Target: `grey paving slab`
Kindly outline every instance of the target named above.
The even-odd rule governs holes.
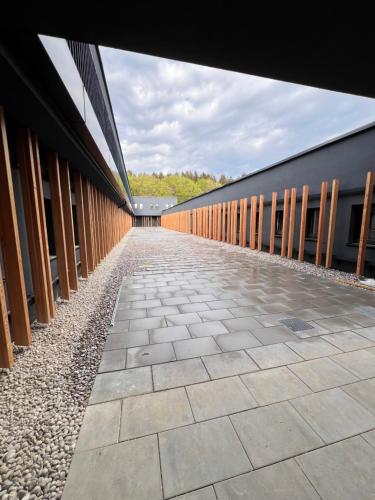
[[[241,378],[259,405],[266,405],[287,400],[311,393],[310,389],[286,367],[282,367],[241,375]]]
[[[202,302],[213,301],[217,298],[214,295],[210,294],[195,294],[189,296],[190,302],[194,303],[198,302]]]
[[[177,359],[185,359],[203,356],[213,354],[220,353],[221,351],[219,347],[216,343],[212,337],[204,337],[198,338],[178,341],[174,342],[174,347],[176,354]]]
[[[367,328],[353,329],[353,332],[362,336],[374,342],[375,342],[375,327],[365,327]]]
[[[207,487],[202,489],[196,490],[190,493],[176,497],[174,497],[174,500],[217,500],[214,489],[212,486]]]
[[[319,500],[320,498],[300,468],[294,460],[290,459],[225,481],[215,484],[215,489],[218,500]]]
[[[331,344],[323,339],[318,337],[313,337],[313,338],[288,342],[286,342],[286,345],[293,349],[296,353],[306,360],[329,356],[342,353],[341,351]]]
[[[362,381],[345,386],[343,390],[362,405],[372,412],[375,415],[375,378],[371,379]]]
[[[151,344],[156,343],[168,342],[185,339],[191,338],[188,330],[186,326],[182,325],[183,326],[177,326],[167,327],[155,329],[150,330],[149,335]]]
[[[118,350],[107,351],[103,352],[101,361],[99,366],[98,373],[108,372],[113,371],[125,369],[126,359],[126,353],[127,353],[126,349],[120,349]]]
[[[168,306],[175,305],[188,304],[189,302],[189,298],[186,296],[181,296],[179,297],[171,297],[162,299],[163,306],[164,305]]]
[[[332,332],[337,332],[348,331],[360,327],[361,325],[352,320],[349,316],[340,316],[336,317],[321,319],[315,321],[318,325],[323,327]]]
[[[291,349],[287,345],[283,344],[274,344],[245,350],[250,356],[257,364],[260,368],[265,369],[272,368],[280,366],[298,362],[303,361],[303,359],[299,356]]]
[[[223,320],[223,323],[230,332],[248,330],[253,331],[261,326],[259,322],[258,322],[252,317],[245,317],[241,318],[236,318],[225,320]]]
[[[227,329],[222,322],[218,321],[209,321],[201,323],[190,325],[188,328],[192,337],[194,338],[199,337],[211,336],[223,334],[228,333]]]
[[[94,382],[92,392],[89,400],[89,404],[95,404],[145,393],[152,392],[152,379],[150,367],[143,367],[139,368],[98,374]]]
[[[353,437],[353,438],[340,442],[306,454],[301,456],[296,459],[306,475],[323,500],[370,500],[374,498],[375,486],[375,450],[360,437]]]
[[[220,321],[225,319],[229,319],[233,318],[233,316],[228,309],[217,309],[213,310],[203,311],[198,312],[198,314],[202,320],[203,321],[216,321],[216,320]]]
[[[76,451],[79,452],[102,447],[117,443],[118,441],[120,421],[121,411],[121,400],[87,406],[79,435],[79,438],[76,447]],[[99,427],[100,432],[97,431]]]
[[[358,350],[335,356],[331,358],[332,360],[351,372],[357,377],[363,379],[375,377],[375,355],[366,350]]]
[[[227,416],[218,419],[207,421],[168,431],[159,434],[159,441],[162,476],[165,497],[182,494],[243,473],[250,471],[252,467]]]
[[[158,307],[147,309],[147,316],[150,317],[157,317],[171,315],[180,313],[179,312],[179,310],[177,306],[161,306],[159,307]]]
[[[261,313],[261,312],[258,306],[254,305],[252,306],[244,306],[231,308],[229,309],[232,315],[237,318],[252,316],[256,315]]]
[[[195,303],[183,304],[179,306],[179,309],[181,313],[199,312],[206,311],[210,311],[210,309],[206,303],[204,302],[197,302]]]
[[[262,345],[250,332],[246,331],[242,332],[234,332],[226,334],[218,335],[215,339],[218,344],[223,351],[231,351],[238,350],[260,346]]]
[[[135,309],[136,308],[144,308],[142,309],[148,308],[152,308],[160,306],[162,306],[160,299],[151,299],[147,300],[143,300],[132,302],[131,307],[131,308]]]
[[[182,314],[177,314],[169,316],[166,316],[167,325],[169,326],[190,325],[196,323],[201,323],[201,319],[198,315],[197,313],[180,313]]]
[[[246,387],[238,377],[225,378],[186,387],[187,392],[194,416],[196,421],[206,420],[250,409],[256,407],[257,403],[246,388]]]
[[[153,366],[152,369],[154,385],[155,391],[193,384],[208,381],[209,377],[207,372],[200,358],[193,358],[180,361],[177,361]]]
[[[375,416],[341,389],[336,388],[318,393],[305,396],[291,401],[291,403],[317,433],[321,436],[325,443],[329,444],[375,428]]]
[[[362,436],[369,444],[375,448],[375,430],[362,434]]]
[[[349,332],[344,332],[327,335],[326,334],[323,338],[343,351],[347,352],[351,351],[375,346],[375,344],[369,340],[355,333],[348,331]]]
[[[360,312],[351,313],[351,314],[347,316],[353,321],[363,327],[370,327],[375,325],[375,315],[371,316],[366,314],[358,313]]]
[[[207,302],[207,303],[211,310],[212,309],[224,309],[233,308],[237,307],[237,306],[236,302],[230,299],[225,299],[227,300],[216,300]]]
[[[220,354],[205,356],[202,359],[209,374],[212,379],[220,378],[256,371],[259,369],[257,365],[249,357],[244,351],[233,351]]]
[[[254,336],[264,345],[275,344],[290,341],[295,341],[297,338],[289,329],[282,325],[278,326],[264,328],[260,328],[250,329]]]
[[[151,329],[164,327],[167,326],[165,319],[162,317],[153,317],[155,318],[150,318],[131,320],[129,322],[129,331],[139,331]]]
[[[122,310],[118,310],[115,317],[115,321],[122,321],[126,320],[143,318],[147,317],[147,314],[146,309],[120,309]]]
[[[149,344],[149,340],[148,331],[135,332],[132,332],[116,334],[111,334],[107,336],[107,338],[104,349],[105,351],[123,349],[130,347],[146,345]]]
[[[328,358],[321,358],[290,365],[290,370],[296,375],[309,387],[315,392],[336,387],[357,381],[357,377],[347,370]]]
[[[236,414],[230,417],[238,435],[254,467],[259,468],[297,455],[321,446],[324,444],[322,440],[311,428],[292,406],[287,402],[282,402]]]
[[[131,439],[190,424],[194,422],[193,417],[187,396],[184,388],[180,388],[128,398],[123,401],[120,432],[120,441]]]
[[[131,368],[142,366],[157,364],[165,362],[174,361],[176,358],[172,343],[161,343],[159,344],[154,344],[142,347],[137,347],[128,349],[126,367]]]
[[[161,482],[157,437],[152,435],[147,437],[75,454],[73,458],[63,496],[64,500],[88,499],[93,500],[116,500],[120,499],[145,500],[159,500],[163,498]]]

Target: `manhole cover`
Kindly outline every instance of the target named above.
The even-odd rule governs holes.
[[[308,330],[313,328],[311,325],[304,321],[297,318],[290,318],[288,319],[284,319],[279,321],[294,332]]]

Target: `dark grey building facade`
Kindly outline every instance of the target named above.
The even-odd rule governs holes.
[[[164,197],[142,196],[132,196],[133,204],[133,211],[134,215],[133,220],[133,225],[138,227],[145,226],[160,226],[160,218],[163,211],[173,207],[177,204],[177,197]]]

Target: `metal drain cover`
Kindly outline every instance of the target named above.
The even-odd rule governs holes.
[[[290,319],[286,319],[280,320],[281,323],[294,332],[302,331],[307,330],[313,329],[313,326],[302,320],[297,318],[288,318]]]

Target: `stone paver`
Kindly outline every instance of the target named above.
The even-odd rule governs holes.
[[[364,290],[347,287],[264,260],[242,248],[157,228],[133,229],[129,237],[139,249],[140,267],[133,275],[124,277],[113,324],[109,329],[104,351],[86,411],[64,494],[64,499],[92,499],[157,500],[173,498],[183,500],[287,500],[375,499],[375,312],[372,295]],[[311,328],[294,332],[281,322],[292,317],[308,322]],[[142,259],[142,247],[153,246],[153,256]]]

